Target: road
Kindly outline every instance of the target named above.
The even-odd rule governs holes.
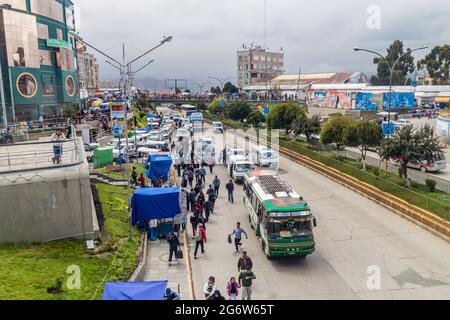
[[[216,206],[216,210],[207,226],[208,242],[205,255],[201,255],[198,260],[192,259],[193,275],[196,298],[203,299],[202,289],[209,276],[215,276],[220,290],[225,294],[225,284],[231,276],[237,276],[237,267],[238,255],[234,254],[234,247],[227,242],[227,234],[231,233],[236,222],[240,221],[249,234],[249,239],[244,241],[243,249],[248,251],[254,263],[254,271],[257,278],[254,282],[254,299],[450,299],[450,245],[446,242],[360,195],[325,177],[285,158],[280,159],[280,174],[299,193],[304,196],[318,219],[318,226],[315,230],[316,244],[316,252],[305,259],[293,258],[270,261],[265,258],[260,244],[248,222],[248,213],[242,202],[242,187],[237,185],[234,204],[228,204],[223,186]],[[378,266],[381,273],[380,289],[369,289],[367,283],[369,276],[368,269],[372,266]],[[219,175],[223,185],[229,180],[225,168],[216,166],[215,173]],[[227,134],[227,143],[232,142],[236,139],[240,144],[245,145],[240,138]],[[214,177],[208,174],[207,182],[211,182]],[[222,141],[222,137],[216,136],[216,142]]]

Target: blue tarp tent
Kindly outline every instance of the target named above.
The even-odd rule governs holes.
[[[180,192],[180,188],[139,188],[134,194],[131,202],[132,210],[132,220],[133,226],[139,222],[147,222],[151,220],[157,220],[172,219],[176,216],[181,213],[181,210],[179,202]]]
[[[156,181],[161,175],[163,177],[163,181],[166,182],[168,181],[168,174],[172,165],[172,160],[171,156],[155,155],[150,156],[150,157],[148,161],[149,165],[149,169],[145,172],[148,178],[149,177],[152,181]]]
[[[164,300],[165,290],[167,286],[167,281],[153,281],[151,282],[129,282],[105,283],[105,286],[102,298],[102,300],[138,300],[142,301],[147,300]]]

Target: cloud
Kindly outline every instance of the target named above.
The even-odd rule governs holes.
[[[166,35],[174,35],[173,41],[150,55],[156,62],[148,69],[141,72],[140,77],[167,78],[178,78],[202,80],[210,76],[227,77],[236,74],[236,51],[245,43],[264,44],[264,0],[130,0],[126,1],[110,0],[74,0],[81,9],[81,35],[98,47],[108,50],[108,54],[121,58],[121,43],[125,41],[128,57],[133,57],[156,45]],[[307,72],[343,70],[373,72],[375,68],[369,55],[352,52],[354,45],[384,52],[389,44],[398,39],[403,40],[406,48],[425,44],[434,45],[445,43],[450,37],[450,26],[448,22],[450,7],[447,0],[390,0],[343,0],[339,1],[319,0],[267,0],[267,32],[266,45],[277,52],[283,46],[285,54],[285,66],[289,73],[297,73],[300,66]],[[369,30],[366,25],[367,9],[371,5],[378,5],[381,10],[381,30]],[[97,55],[101,65],[101,78],[118,78],[116,71],[103,62],[103,58]],[[417,54],[418,59],[427,52]]]

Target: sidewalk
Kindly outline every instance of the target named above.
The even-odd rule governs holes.
[[[169,247],[166,240],[160,240],[156,241],[148,241],[147,256],[147,264],[145,268],[144,281],[168,280],[168,287],[176,291],[180,290],[180,296],[181,300],[192,300],[189,290],[188,271],[186,260],[186,256],[181,260],[177,261],[174,259],[171,266],[168,265]],[[183,236],[181,233],[180,238],[180,244],[183,249]]]

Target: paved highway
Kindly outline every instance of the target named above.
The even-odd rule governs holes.
[[[194,285],[197,299],[203,299],[203,286],[210,275],[215,276],[220,290],[225,294],[225,285],[230,276],[237,276],[237,267],[238,255],[234,254],[234,247],[227,242],[227,234],[231,233],[236,222],[240,221],[249,234],[249,240],[244,240],[243,249],[248,251],[254,263],[254,271],[257,278],[254,283],[254,299],[450,299],[450,245],[446,242],[360,195],[325,177],[285,158],[280,159],[280,174],[299,193],[305,197],[318,219],[318,227],[314,230],[317,244],[316,252],[305,259],[293,258],[270,261],[265,258],[260,244],[248,222],[248,213],[242,202],[242,187],[237,185],[234,204],[228,204],[223,186],[216,207],[216,211],[207,227],[208,241],[206,254],[196,260],[192,259]],[[380,269],[380,285],[378,289],[368,288],[367,283],[371,274],[367,271]],[[215,171],[220,177],[224,186],[228,178],[225,167],[216,167]],[[227,143],[237,141],[244,146],[241,138],[227,134]],[[222,140],[222,136],[216,136],[217,146]],[[214,177],[209,175],[206,181],[210,183]]]

